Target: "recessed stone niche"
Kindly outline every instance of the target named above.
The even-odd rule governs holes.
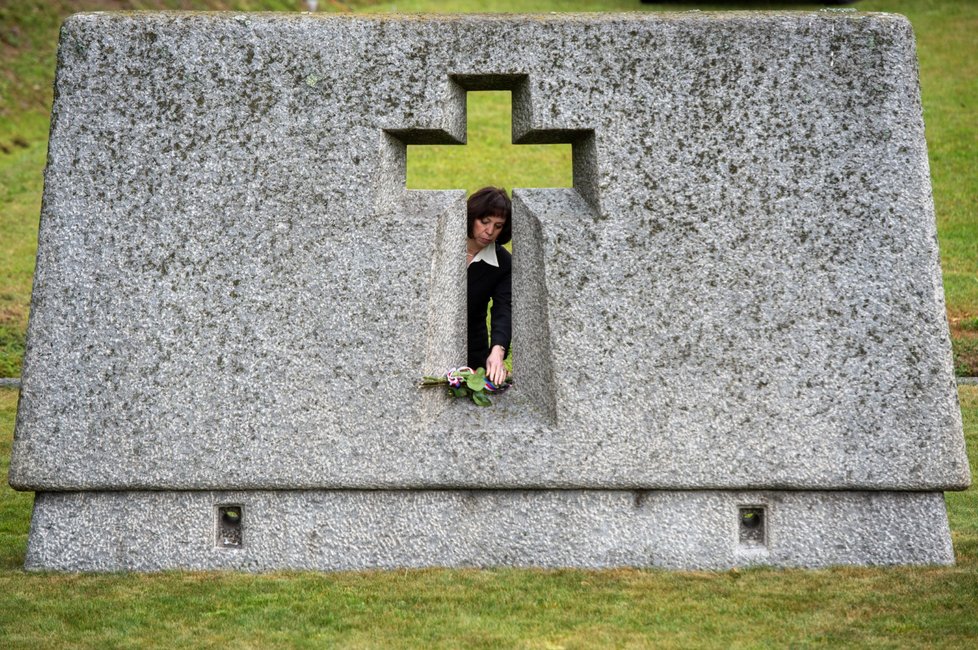
[[[243,544],[243,518],[244,510],[241,505],[223,505],[216,507],[217,521],[216,531],[217,535],[216,544],[222,548],[241,548]]]
[[[747,548],[757,548],[764,547],[767,542],[767,528],[766,509],[762,506],[740,506],[738,510],[738,537],[740,545]]]

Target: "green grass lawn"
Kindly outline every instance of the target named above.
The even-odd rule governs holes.
[[[720,572],[672,572],[652,570],[421,570],[377,572],[243,574],[180,572],[144,575],[122,574],[96,575],[28,574],[22,571],[32,495],[11,491],[6,481],[17,391],[0,388],[0,647],[7,649],[139,647],[196,648],[340,647],[367,648],[408,647],[426,648],[759,647],[899,647],[968,648],[978,643],[978,494],[974,489],[946,496],[958,565],[951,567],[841,568],[813,571],[762,569]],[[978,387],[959,388],[972,467],[978,466]]]

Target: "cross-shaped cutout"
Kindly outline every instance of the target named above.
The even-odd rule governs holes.
[[[512,144],[512,97],[510,91],[466,92],[468,125],[466,145],[407,145],[407,188],[412,189],[431,189],[464,188],[470,192],[488,185],[510,188],[517,187],[572,187],[572,144]]]
[[[595,131],[582,123],[582,115],[565,115],[544,99],[536,107],[531,99],[532,85],[527,75],[511,74],[461,75],[450,75],[434,125],[385,128],[377,207],[393,215],[404,215],[430,202],[429,217],[441,214],[434,243],[426,367],[439,368],[456,364],[464,349],[459,347],[458,316],[464,317],[464,267],[460,269],[458,253],[464,243],[464,229],[449,228],[448,223],[465,225],[464,198],[458,190],[474,190],[489,185],[505,187],[513,191],[513,373],[521,377],[520,386],[508,398],[512,410],[494,410],[498,417],[513,417],[536,426],[555,426],[557,401],[550,387],[554,385],[547,298],[544,241],[548,229],[568,221],[601,220]],[[440,192],[411,192],[404,189],[429,189],[454,191],[437,199]],[[461,210],[444,212],[448,198]]]

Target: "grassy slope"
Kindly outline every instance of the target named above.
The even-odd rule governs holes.
[[[288,0],[264,0],[257,2],[237,0],[1,0],[0,5],[0,377],[19,376],[28,315],[42,183],[42,174],[45,161],[58,30],[63,17],[79,11],[127,9],[206,9],[248,8],[274,10],[290,10],[299,3]]]
[[[596,646],[633,647],[871,646],[964,648],[978,643],[978,497],[975,490],[947,495],[957,567],[885,568],[842,568],[813,571],[758,569],[726,572],[471,570],[425,570],[323,574],[309,573],[250,575],[219,573],[174,573],[151,575],[82,575],[26,574],[19,569],[23,562],[31,498],[6,488],[6,475],[17,392],[0,388],[0,632],[0,648],[208,647],[461,647],[588,648]],[[971,466],[978,464],[978,387],[960,388]]]
[[[290,9],[303,6],[302,0],[36,0],[5,0],[0,6],[0,284],[0,376],[19,376],[27,317],[46,138],[57,29],[63,16],[78,10],[175,8]],[[972,171],[978,163],[978,44],[978,4],[964,0],[863,0],[858,6],[862,10],[902,12],[910,17],[918,35],[922,87],[948,307],[959,374],[978,374],[978,178]],[[568,147],[509,146],[509,102],[507,93],[481,93],[471,96],[470,143],[467,147],[412,147],[408,181],[411,188],[476,187],[489,183],[506,186],[560,186],[569,184]],[[730,8],[816,8],[818,4],[763,2],[640,4],[634,0],[411,0],[384,3],[373,0],[320,0],[320,10],[334,11],[350,6],[369,11],[519,11],[711,9]]]
[[[940,243],[942,266],[957,374],[978,376],[978,175],[974,174],[978,166],[978,39],[978,3],[966,1],[938,2],[932,0],[912,3],[913,11],[906,11],[914,24],[918,40],[922,94]],[[867,9],[891,3],[876,1],[863,3]]]

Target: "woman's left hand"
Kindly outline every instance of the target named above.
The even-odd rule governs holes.
[[[504,362],[505,350],[502,346],[498,345],[493,347],[486,361],[486,375],[495,385],[499,386],[505,381],[507,373]]]

